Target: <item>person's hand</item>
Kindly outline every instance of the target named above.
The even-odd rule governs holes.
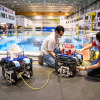
[[[63,48],[61,47],[59,47],[60,51],[63,52]]]
[[[85,69],[85,67],[77,67],[77,69],[82,70],[84,71]]]
[[[76,53],[82,53],[83,51],[83,49],[78,49],[80,50],[76,50]]]
[[[63,49],[60,49],[61,52],[63,52]]]

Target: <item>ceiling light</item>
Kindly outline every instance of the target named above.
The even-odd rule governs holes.
[[[75,1],[74,3],[76,3]]]
[[[30,2],[30,1],[29,0],[29,2]]]
[[[18,3],[17,5],[19,5]]]
[[[17,3],[15,0],[14,3]]]

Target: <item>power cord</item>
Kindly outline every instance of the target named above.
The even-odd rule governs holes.
[[[54,70],[50,72],[48,76],[47,82],[45,83],[46,84],[39,88],[34,88],[27,83],[23,78],[21,74],[25,73],[24,72],[23,70],[23,73],[19,74],[19,75],[25,84],[30,88],[34,90],[38,90],[42,89],[48,84],[50,76],[55,70]],[[16,73],[18,73],[17,71]]]

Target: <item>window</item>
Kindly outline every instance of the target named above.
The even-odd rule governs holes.
[[[84,9],[82,9],[81,13],[84,14]]]
[[[6,19],[8,19],[8,15],[6,13]]]
[[[100,12],[98,12],[97,17],[100,17]]]
[[[78,20],[79,19],[75,19],[74,22],[77,22]]]
[[[76,24],[76,27],[78,27],[78,24]]]
[[[98,22],[98,26],[100,26],[100,22]]]
[[[14,20],[14,16],[9,15],[9,19]]]
[[[3,13],[1,13],[1,17],[4,18],[5,18],[5,14]]]
[[[88,16],[87,17],[86,15],[85,20],[88,20]]]
[[[93,16],[90,16],[90,20],[92,17],[92,19],[96,19],[95,18],[94,14]]]

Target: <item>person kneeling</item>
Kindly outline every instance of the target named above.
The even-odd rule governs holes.
[[[90,49],[97,46],[98,48],[99,54],[98,58],[91,63],[91,66],[85,67],[77,67],[77,69],[83,70],[87,70],[88,77],[89,76],[94,76],[100,74],[100,33],[99,31],[96,35],[96,39],[93,43],[88,45],[82,49],[78,51],[80,52],[84,51],[82,50]]]
[[[43,61],[47,64],[51,66],[51,67],[55,67],[55,60],[56,54],[60,54],[62,51],[62,46],[60,40],[60,39],[64,33],[64,28],[62,26],[58,26],[55,28],[55,32],[51,33],[43,42],[42,46],[41,47],[41,56],[39,56],[38,64],[39,63],[41,65],[43,65]]]

